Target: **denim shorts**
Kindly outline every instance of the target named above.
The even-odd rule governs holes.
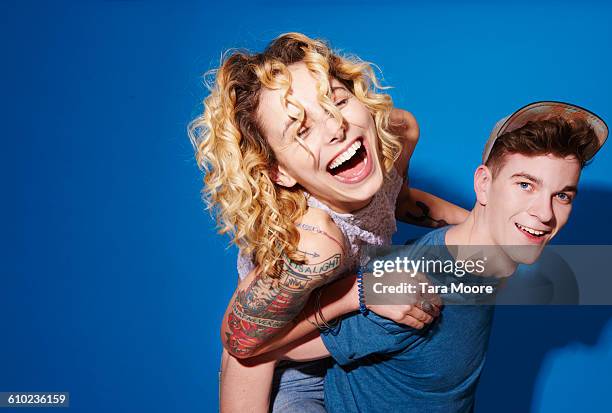
[[[324,392],[324,384],[326,371],[332,364],[332,358],[325,359],[302,363],[286,361],[280,362],[275,371],[272,385],[271,404],[270,412],[274,413],[287,413],[291,412],[302,413],[325,413]]]

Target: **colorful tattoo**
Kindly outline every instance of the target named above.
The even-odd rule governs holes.
[[[293,321],[305,305],[311,292],[315,289],[337,277],[342,258],[342,254],[335,254],[317,263],[309,264],[298,264],[285,257],[280,275],[276,279],[264,274],[259,274],[247,288],[238,291],[232,305],[231,311],[228,316],[226,338],[228,351],[235,355],[249,356],[253,354],[260,346]],[[300,224],[303,229],[323,234],[332,239],[328,234],[313,226],[304,229],[304,224]],[[320,257],[319,253],[315,251],[300,251],[310,257]]]

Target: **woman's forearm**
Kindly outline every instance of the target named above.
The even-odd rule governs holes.
[[[276,351],[279,353],[276,357],[278,359],[290,360],[298,362],[306,362],[330,357],[330,353],[325,346],[321,337],[317,334],[314,338],[307,340],[295,342]]]
[[[396,218],[403,222],[416,225],[435,228],[445,226],[451,224],[458,224],[462,222],[467,218],[468,212],[467,210],[429,193],[416,189],[404,186],[401,191],[396,204]]]

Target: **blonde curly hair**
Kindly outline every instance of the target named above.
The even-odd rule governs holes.
[[[219,68],[214,71],[215,79],[210,95],[204,99],[204,112],[189,124],[188,131],[199,167],[205,172],[203,196],[208,208],[214,214],[220,234],[229,233],[232,241],[248,256],[254,256],[254,262],[264,274],[276,278],[282,268],[283,256],[297,262],[304,262],[303,254],[298,251],[299,234],[295,225],[307,211],[306,195],[299,185],[289,188],[274,184],[270,168],[276,164],[276,158],[258,123],[257,115],[260,93],[263,87],[282,91],[286,102],[300,108],[300,113],[294,116],[301,121],[305,112],[289,93],[291,78],[286,66],[303,61],[318,82],[318,101],[335,118],[341,120],[342,116],[331,100],[330,78],[336,78],[373,112],[385,174],[390,171],[402,148],[400,139],[388,131],[389,117],[392,107],[391,97],[383,93],[370,64],[353,57],[342,57],[331,50],[324,41],[312,39],[300,33],[286,33],[273,40],[263,52],[255,54],[244,51],[234,51],[225,56]],[[293,136],[302,145],[299,137]]]

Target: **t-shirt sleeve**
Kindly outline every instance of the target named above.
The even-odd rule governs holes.
[[[343,366],[373,354],[393,353],[406,348],[422,336],[421,331],[413,328],[396,323],[388,319],[379,316],[369,311],[366,315],[360,313],[345,315],[336,326],[321,332],[321,337],[325,346],[337,363]]]

